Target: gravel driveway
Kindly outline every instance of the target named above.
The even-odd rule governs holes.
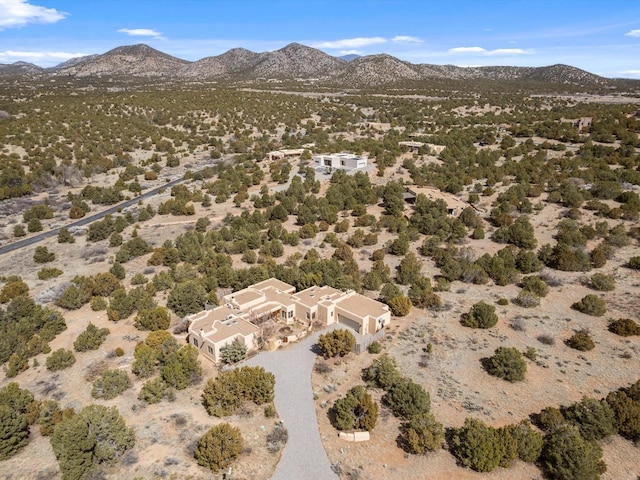
[[[279,415],[288,431],[288,442],[271,480],[337,480],[337,476],[332,470],[321,440],[317,422],[311,382],[311,375],[316,356],[312,349],[321,332],[317,332],[295,345],[285,350],[261,353],[243,364],[253,366],[261,366],[276,376],[275,395],[275,405]]]

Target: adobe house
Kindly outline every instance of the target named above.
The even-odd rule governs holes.
[[[315,322],[325,325],[340,323],[363,335],[375,333],[390,323],[391,315],[388,306],[350,290],[345,292],[328,286],[313,286],[296,293],[294,287],[273,277],[241,290],[224,296],[224,305],[189,316],[188,341],[206,357],[217,363],[220,358],[220,349],[238,338],[250,350],[258,348],[257,339],[260,333],[259,320],[266,317],[278,318],[288,324],[298,321],[310,327]]]
[[[447,206],[448,214],[456,217],[460,215],[462,212],[469,204],[455,196],[455,195],[443,192],[436,188],[430,187],[406,186],[405,190],[404,198],[407,203],[415,204],[416,200],[419,195],[424,195],[428,199],[432,201],[440,199],[444,200]]]

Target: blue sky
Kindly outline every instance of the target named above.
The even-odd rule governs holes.
[[[498,65],[541,66],[564,63],[607,77],[640,78],[640,0],[285,0],[0,0],[0,63],[27,61],[43,66],[52,66],[78,55],[105,52],[118,46],[143,43],[188,61],[219,54],[235,47],[243,47],[256,52],[276,50],[292,42],[318,48],[332,55],[387,53],[413,63],[448,64],[463,66]]]

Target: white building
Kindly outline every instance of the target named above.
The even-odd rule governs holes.
[[[368,163],[368,157],[364,156],[359,156],[347,153],[334,153],[336,154],[319,155],[313,156],[314,167],[325,167],[335,169],[343,169],[347,170],[363,168],[367,167]]]

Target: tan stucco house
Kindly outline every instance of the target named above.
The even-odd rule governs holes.
[[[204,355],[215,362],[219,361],[220,349],[238,338],[250,350],[257,348],[257,339],[261,330],[257,325],[259,319],[267,317],[277,318],[289,324],[298,321],[310,326],[315,322],[325,325],[340,323],[363,335],[374,333],[390,323],[391,315],[388,306],[352,291],[343,291],[327,286],[313,286],[296,293],[294,287],[273,277],[223,297],[224,305],[189,316],[189,342]]]

